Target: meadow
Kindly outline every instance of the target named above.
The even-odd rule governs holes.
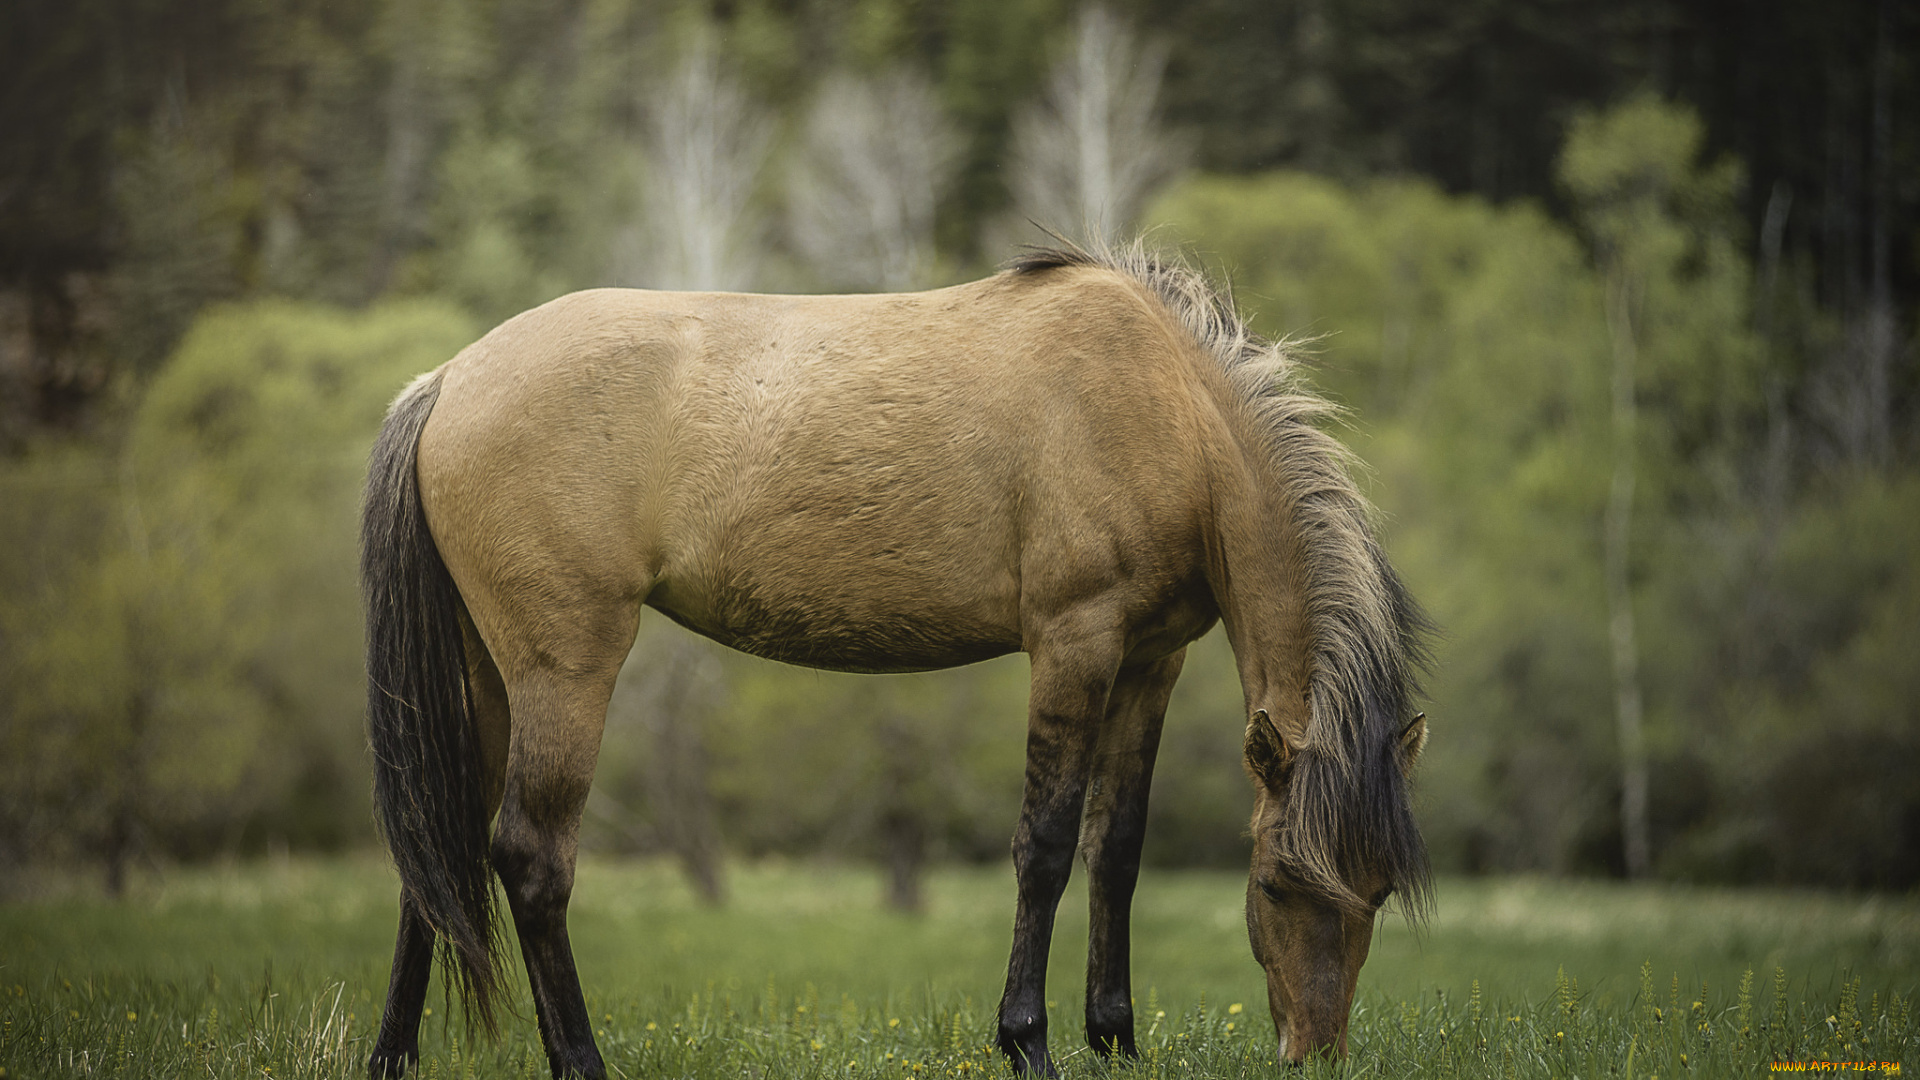
[[[1920,1063],[1912,1000],[1920,974],[1920,897],[1498,878],[1442,880],[1434,918],[1418,929],[1383,915],[1356,1001],[1347,1062],[1311,1064],[1300,1076],[1753,1076],[1776,1062]],[[571,918],[576,956],[612,1075],[631,1077],[965,1077],[1006,1073],[989,1046],[1011,922],[1013,885],[1006,867],[948,867],[932,874],[923,916],[886,911],[879,875],[861,866],[769,861],[732,865],[725,908],[703,908],[667,862],[584,859]],[[93,881],[46,879],[0,909],[0,1076],[336,1077],[361,1075],[385,986],[396,908],[393,873],[371,855],[174,869],[138,880],[125,901],[102,900]],[[1050,977],[1053,1042],[1068,1077],[1277,1077],[1262,979],[1248,952],[1241,915],[1244,876],[1227,872],[1147,871],[1136,902],[1134,969],[1141,1061],[1113,1069],[1084,1050],[1079,1016],[1085,925],[1084,890],[1071,890],[1062,908]],[[472,1040],[436,982],[423,1040],[422,1077],[546,1076],[524,989],[500,1041]]]

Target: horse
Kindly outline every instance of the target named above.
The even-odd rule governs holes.
[[[597,290],[573,293],[512,318],[406,388],[391,407],[373,451],[361,525],[375,814],[403,885],[394,963],[370,1076],[397,1077],[418,1060],[418,1025],[436,949],[469,1018],[494,1033],[504,979],[496,875],[524,956],[539,1031],[554,1076],[604,1076],[566,930],[578,835],[611,692],[645,606],[734,649],[799,665],[858,672],[930,671],[1023,650],[1031,662],[1024,790],[1011,848],[1018,895],[997,1042],[1015,1070],[1053,1077],[1044,984],[1053,922],[1077,849],[1090,880],[1085,1036],[1101,1055],[1136,1055],[1128,925],[1162,720],[1188,644],[1224,622],[1247,705],[1243,760],[1256,792],[1246,918],[1284,1062],[1346,1051],[1346,1023],[1377,913],[1394,891],[1415,918],[1431,896],[1427,856],[1409,805],[1410,777],[1427,733],[1414,709],[1428,624],[1385,556],[1350,454],[1324,429],[1335,408],[1305,388],[1295,349],[1256,337],[1201,272],[1135,244],[1034,248],[982,281],[917,293],[816,296]]]

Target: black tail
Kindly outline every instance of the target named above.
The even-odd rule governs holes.
[[[490,1033],[496,1030],[495,997],[503,980],[489,849],[490,824],[460,622],[461,600],[426,524],[415,469],[419,436],[437,400],[441,379],[437,372],[410,386],[390,411],[372,453],[363,512],[361,576],[367,614],[368,736],[373,757],[375,813],[407,895],[416,903],[442,943],[442,968],[468,1008]]]

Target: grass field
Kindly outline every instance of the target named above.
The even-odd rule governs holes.
[[[1304,1076],[1753,1076],[1777,1060],[1916,1063],[1920,1037],[1911,1004],[1920,976],[1920,899],[1501,879],[1442,881],[1436,917],[1418,932],[1387,916],[1361,979],[1347,1063],[1311,1065]],[[913,919],[882,910],[879,877],[863,868],[774,863],[734,866],[727,908],[701,909],[669,864],[588,860],[582,866],[570,925],[590,1008],[602,1021],[601,1048],[616,1076],[690,1078],[975,1076],[1005,1071],[988,1047],[1010,934],[1013,890],[1006,868],[949,868],[932,876],[927,915]],[[118,904],[99,899],[89,883],[47,884],[36,899],[0,906],[0,1065],[4,1078],[73,1076],[320,1077],[360,1075],[383,994],[397,906],[392,872],[368,857],[171,871]],[[1260,974],[1248,952],[1240,911],[1245,877],[1231,873],[1147,872],[1136,902],[1134,972],[1142,1061],[1111,1070],[1079,1047],[1085,892],[1068,893],[1050,975],[1054,1046],[1069,1076],[1278,1076]],[[438,988],[430,999],[421,1076],[546,1076],[522,986],[519,1012],[498,1044],[469,1045]]]

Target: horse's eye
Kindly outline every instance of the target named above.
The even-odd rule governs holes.
[[[1286,902],[1286,893],[1283,887],[1274,881],[1264,880],[1259,883],[1258,887],[1268,900],[1276,904],[1282,904]]]
[[[1376,910],[1380,909],[1395,891],[1392,886],[1387,886],[1376,893],[1369,901],[1370,906]]]

